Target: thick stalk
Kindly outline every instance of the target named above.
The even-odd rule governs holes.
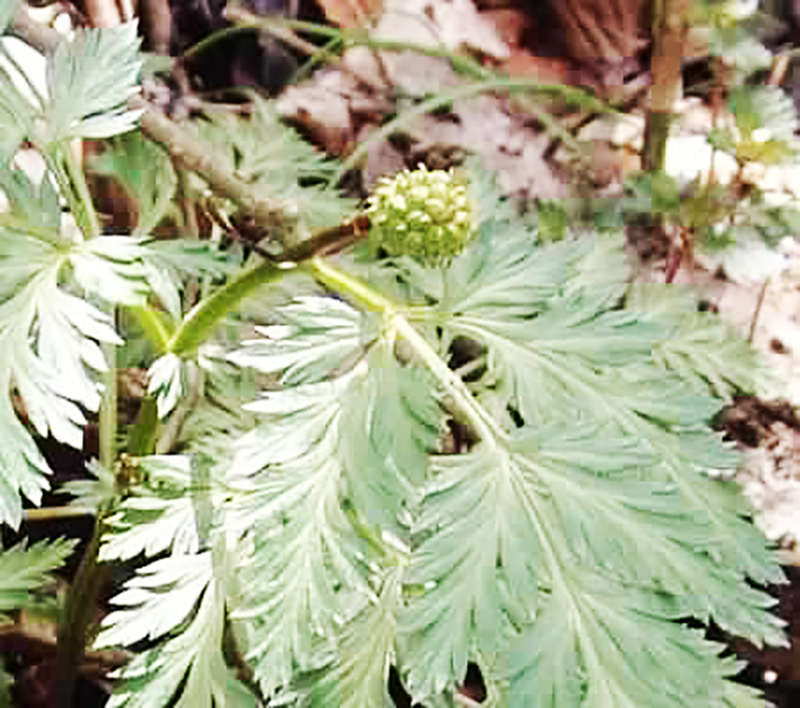
[[[643,157],[643,168],[648,171],[663,171],[665,162],[666,146],[672,119],[677,101],[681,98],[683,89],[681,69],[682,55],[687,26],[688,12],[691,0],[653,0],[653,46],[651,64],[652,81],[651,106],[647,119]]]
[[[172,334],[167,328],[161,313],[146,305],[141,307],[133,307],[129,308],[129,312],[137,317],[138,323],[148,340],[154,347],[158,355],[163,354],[166,350]]]
[[[284,275],[284,271],[277,263],[267,261],[246,271],[203,300],[190,311],[167,345],[167,351],[181,356],[195,350],[208,336],[229,310],[233,308],[262,285],[273,282]]]
[[[56,664],[56,708],[72,708],[78,671],[84,659],[87,636],[87,629],[92,619],[98,595],[107,578],[110,568],[98,564],[97,559],[104,522],[108,510],[102,508],[98,513],[92,537],[85,551],[84,556],[73,580],[57,633]]]
[[[345,224],[335,227],[321,230],[280,255],[280,259],[272,259],[271,255],[256,246],[256,251],[266,258],[264,262],[243,273],[199,302],[188,314],[166,345],[165,350],[180,355],[193,351],[206,339],[226,313],[261,286],[275,281],[284,276],[287,268],[310,258],[319,252],[325,252],[362,237],[366,233],[369,226],[368,218],[362,214]]]

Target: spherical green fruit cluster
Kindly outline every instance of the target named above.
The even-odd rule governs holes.
[[[393,178],[383,178],[369,199],[367,211],[371,225],[370,238],[374,248],[380,247],[391,256],[408,255],[421,258],[427,265],[440,266],[449,264],[453,257],[462,251],[471,239],[476,221],[475,206],[468,192],[467,185],[452,171],[437,170],[429,171],[421,164],[415,171],[404,170]]]

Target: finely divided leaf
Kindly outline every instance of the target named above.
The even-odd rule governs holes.
[[[718,659],[720,648],[704,640],[701,633],[676,624],[679,614],[669,600],[604,580],[599,576],[575,571],[563,565],[560,572],[563,584],[547,603],[544,610],[519,638],[511,652],[511,698],[523,704],[553,708],[564,705],[583,705],[601,708],[634,708],[643,704],[666,708],[698,705],[720,707],[726,706],[726,678],[736,673],[736,661]]]
[[[369,341],[377,336],[377,331],[369,317],[341,301],[327,297],[312,296],[299,298],[275,312],[280,324],[256,328],[266,339],[244,341],[242,347],[228,356],[232,362],[241,366],[249,366],[265,373],[283,372],[283,382],[288,385],[319,381],[354,364],[361,355]]]
[[[22,494],[37,506],[41,501],[42,492],[49,487],[46,475],[50,472],[48,465],[28,431],[20,422],[10,398],[0,395],[0,521],[18,529],[22,516]],[[11,383],[8,370],[0,370],[0,383],[7,391]]]
[[[413,527],[417,543],[405,581],[415,588],[408,600],[407,610],[400,615],[400,627],[405,637],[404,664],[408,674],[408,686],[416,700],[439,693],[464,678],[468,654],[474,650],[500,651],[506,648],[513,623],[535,611],[539,589],[541,561],[538,554],[535,487],[519,464],[506,450],[483,444],[469,454],[432,457],[432,480],[427,484],[420,514]]]
[[[85,291],[96,294],[107,302],[132,306],[145,306],[148,290],[142,261],[147,252],[138,239],[124,236],[100,236],[86,241],[76,246],[71,250],[69,258],[75,280]]]
[[[510,679],[509,696],[512,705],[533,706],[540,708],[560,708],[564,706],[581,706],[586,683],[577,640],[569,622],[569,606],[560,592],[544,600],[535,623],[529,625],[515,641],[513,652],[509,652],[509,675]]]
[[[704,650],[670,622],[678,615],[716,621],[733,633],[761,642],[783,643],[779,622],[769,615],[770,597],[746,585],[746,575],[759,582],[781,580],[775,559],[758,530],[738,516],[745,513],[729,486],[708,481],[705,471],[735,467],[736,455],[706,426],[721,404],[692,378],[692,386],[657,365],[660,346],[678,333],[673,320],[663,312],[620,310],[624,288],[614,262],[625,266],[619,248],[568,244],[533,252],[515,233],[482,231],[487,261],[497,245],[500,256],[490,264],[462,272],[462,283],[441,289],[422,278],[417,283],[437,304],[416,318],[441,330],[444,343],[463,336],[483,344],[488,366],[476,387],[481,401],[507,403],[516,414],[513,425],[536,424],[538,428],[512,431],[510,453],[498,437],[490,455],[482,444],[468,455],[433,459],[433,480],[427,484],[408,581],[415,590],[408,603],[414,651],[402,654],[415,698],[432,695],[459,679],[470,651],[497,651],[477,628],[482,616],[495,612],[494,633],[505,620],[512,630],[523,628],[526,604],[516,592],[527,585],[524,577],[506,580],[502,573],[520,573],[526,561],[538,555],[537,582],[530,583],[529,613],[544,588],[560,604],[557,561],[586,568],[638,587],[645,603],[662,595],[676,614],[659,616],[651,630],[662,632],[665,650],[701,657]],[[616,630],[568,646],[559,661],[576,665],[544,692],[552,705],[570,704],[581,692],[586,659],[576,660],[580,652],[598,653],[604,643],[624,639],[622,623],[636,620],[627,607],[619,607]],[[615,680],[612,675],[587,687],[588,705],[637,705],[649,695],[650,687]],[[515,538],[530,538],[521,562],[503,564],[497,538]],[[549,293],[520,302],[516,295],[540,281],[539,263],[549,263]],[[662,705],[677,706],[698,687],[661,692]],[[741,348],[722,348],[713,366],[722,369],[741,354]],[[698,355],[683,365],[703,377],[709,362]],[[527,534],[509,526],[523,518],[528,504]],[[715,700],[726,706],[724,682],[719,681]],[[500,424],[510,425],[501,407],[493,410]],[[515,492],[498,496],[501,480]],[[585,589],[575,587],[576,601],[585,602]]]
[[[354,504],[363,520],[398,530],[398,515],[413,502],[412,493],[424,470],[426,451],[434,446],[440,430],[441,412],[423,373],[398,365],[390,341],[376,340],[364,361],[349,370],[377,333],[368,320],[340,301],[315,296],[279,309],[281,324],[261,330],[273,338],[254,343],[230,356],[236,363],[248,363],[267,373],[284,370],[284,382],[314,381],[342,370],[349,372],[331,380],[307,383],[266,394],[248,408],[270,418],[242,439],[229,473],[230,486],[249,490],[246,506],[230,505],[241,527],[253,530],[253,566],[245,586],[246,607],[236,615],[253,619],[255,671],[266,693],[276,693],[288,701],[293,666],[313,670],[338,645],[341,651],[356,651],[355,635],[362,622],[372,623],[387,616],[365,581],[369,560],[342,502],[342,495]],[[313,688],[307,700],[337,696],[360,705],[383,705],[389,648],[395,633],[377,634],[384,649],[371,655],[365,666],[354,657],[322,672],[327,678]],[[340,620],[354,601],[357,617],[340,630]],[[353,683],[347,691],[330,676]],[[282,336],[289,326],[296,332],[291,339]]]
[[[196,500],[200,494],[211,495],[210,483],[200,485],[196,468],[207,463],[202,460],[193,461],[188,455],[153,455],[140,459],[142,483],[132,488],[133,493],[119,504],[115,513],[105,520],[111,530],[104,537],[99,556],[103,560],[119,559],[126,560],[142,554],[150,557],[169,550],[172,556],[192,555],[198,552],[200,547]]]
[[[728,401],[738,392],[757,393],[765,390],[769,382],[765,367],[744,339],[739,338],[730,326],[712,314],[698,311],[698,300],[675,285],[647,284],[639,283],[631,286],[626,303],[627,309],[657,313],[661,321],[669,325],[668,334],[654,342],[653,359],[658,366],[677,374],[699,394],[709,392]]]
[[[213,571],[210,551],[195,555],[181,555],[154,561],[141,569],[137,575],[126,583],[126,589],[114,597],[113,605],[139,608],[135,613],[129,610],[114,610],[103,621],[101,631],[95,643],[97,647],[130,645],[145,639],[157,639],[172,631],[189,618],[199,600],[213,577]]]
[[[319,706],[337,706],[341,708],[393,708],[395,704],[388,692],[389,671],[394,655],[397,610],[401,600],[401,583],[403,567],[399,565],[387,569],[381,575],[381,582],[377,600],[365,601],[362,609],[345,623],[336,649],[330,653],[330,661],[323,668],[300,677],[293,686],[290,703],[298,708],[315,708]]]
[[[43,436],[51,434],[57,439],[79,449],[82,445],[84,416],[80,406],[95,411],[99,403],[98,386],[86,369],[105,370],[105,363],[98,341],[119,341],[107,317],[84,301],[63,291],[57,284],[59,261],[57,254],[52,253],[53,263],[36,274],[16,293],[2,292],[0,296],[6,298],[0,307],[0,385],[6,392],[0,421],[5,442],[0,458],[4,464],[0,473],[7,489],[2,496],[5,512],[0,519],[15,526],[19,520],[19,490],[36,503],[45,482],[39,477],[48,468],[29,435],[18,422],[9,399],[12,387],[16,388],[30,424]]]
[[[43,541],[27,547],[24,542],[0,552],[0,612],[26,608],[30,602],[30,593],[51,579],[50,572],[61,566],[75,547],[75,540],[60,539],[51,542]]]
[[[16,408],[43,438],[49,435],[78,449],[83,445],[84,410],[96,411],[100,401],[100,388],[95,375],[107,369],[100,343],[121,344],[110,315],[71,292],[70,275],[82,288],[111,302],[142,303],[146,286],[141,277],[141,248],[136,241],[105,235],[89,241],[69,240],[59,231],[60,211],[54,191],[47,181],[37,188],[20,175],[6,182],[12,202],[12,213],[27,225],[0,226],[0,386],[5,392],[5,404],[0,403],[0,436],[5,442],[0,453],[0,521],[16,526],[19,520],[20,491],[36,504],[46,483],[41,475],[49,470],[28,433],[17,420],[9,398],[14,388],[19,396]]]
[[[141,110],[127,110],[127,100],[139,90],[141,63],[136,22],[129,22],[116,27],[81,30],[74,41],[60,43],[47,65],[47,84],[49,96],[45,112],[45,120],[51,141],[80,137],[87,138],[103,138],[127,131],[133,127],[141,114]]]
[[[542,309],[550,298],[558,293],[560,285],[566,276],[568,258],[574,246],[565,242],[548,250],[536,251],[534,234],[529,230],[515,226],[505,228],[501,238],[486,226],[463,256],[456,258],[445,274],[445,285],[442,292],[432,294],[439,299],[442,311],[462,314],[466,317],[502,317],[504,321],[517,321],[532,317]]]
[[[113,708],[150,708],[169,705],[184,708],[254,707],[255,700],[241,685],[237,686],[223,656],[223,633],[225,625],[225,577],[217,577],[212,551],[195,555],[176,556],[156,561],[139,570],[139,574],[126,584],[126,589],[114,598],[114,603],[128,608],[114,611],[105,618],[95,644],[97,648],[132,644],[143,640],[166,638],[155,647],[141,652],[119,672],[122,681],[108,704]]]
[[[319,642],[330,646],[339,630],[338,621],[353,599],[371,595],[365,580],[368,562],[367,547],[343,509],[340,491],[342,468],[339,450],[341,427],[350,423],[343,416],[339,396],[363,371],[359,369],[343,378],[272,393],[252,407],[270,415],[266,422],[247,435],[230,469],[229,484],[246,492],[232,501],[229,510],[239,528],[249,529],[254,551],[244,589],[244,606],[236,616],[249,619],[253,637],[250,653],[258,680],[267,696],[290,685],[294,671],[313,669]]]
[[[368,521],[391,531],[396,535],[402,535],[398,523],[402,515],[406,515],[425,477],[426,455],[435,450],[443,431],[443,414],[433,393],[431,382],[422,369],[401,366],[395,357],[392,344],[381,340],[368,352],[368,376],[349,391],[344,403],[344,415],[349,424],[342,427],[342,454],[346,483],[346,496]]]

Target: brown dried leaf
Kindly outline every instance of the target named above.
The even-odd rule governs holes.
[[[380,11],[384,0],[317,0],[328,19],[333,23],[347,29],[354,28],[360,28],[368,25],[370,20],[377,16]]]

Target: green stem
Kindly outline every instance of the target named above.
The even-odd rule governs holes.
[[[154,346],[158,355],[162,354],[167,351],[168,346],[171,336],[160,313],[148,306],[142,307],[132,307],[128,310],[137,317],[140,327],[147,338]]]
[[[387,319],[390,329],[407,342],[413,351],[434,375],[451,399],[451,404],[455,413],[471,426],[480,439],[487,445],[494,445],[496,441],[505,439],[505,435],[492,418],[475,399],[459,376],[455,374],[421,335],[410,324],[404,315],[398,313],[395,304],[360,280],[340,270],[316,255],[311,261],[311,269],[314,276],[326,285],[370,310],[382,312]]]
[[[100,589],[107,579],[109,568],[98,563],[98,554],[104,523],[108,510],[102,510],[98,513],[93,533],[72,583],[64,609],[64,615],[58,626],[56,652],[56,708],[72,708],[77,674],[85,653],[88,626],[92,619]]]
[[[181,57],[185,60],[192,60],[214,48],[219,44],[238,35],[248,34],[256,32],[260,29],[256,26],[251,24],[240,24],[240,25],[224,28],[214,32],[187,49]]]
[[[135,425],[130,426],[126,448],[127,453],[134,457],[143,457],[154,453],[156,445],[158,426],[157,404],[155,396],[145,395],[141,401],[138,417]]]
[[[284,275],[284,270],[277,264],[269,261],[260,264],[241,274],[195,306],[187,315],[166,346],[166,350],[179,356],[195,350],[205,339],[227,312],[261,286],[275,281]]]
[[[181,355],[194,351],[208,336],[221,319],[242,300],[263,285],[271,283],[284,276],[286,269],[310,258],[320,252],[325,252],[361,237],[368,228],[368,219],[363,214],[355,216],[350,222],[335,227],[318,230],[310,237],[280,254],[280,260],[276,260],[268,253],[258,250],[267,260],[240,275],[199,302],[186,316],[177,330],[165,344],[164,351]]]
[[[60,235],[57,229],[34,225],[30,224],[27,220],[10,213],[2,213],[0,216],[0,228],[4,228],[12,231],[17,231],[38,240],[59,250],[68,251],[72,245]]]
[[[300,83],[309,77],[317,66],[327,61],[328,62],[340,59],[337,49],[341,44],[340,38],[331,38],[304,62],[288,80],[288,85],[294,85]]]
[[[392,315],[398,309],[394,302],[377,292],[362,281],[337,268],[318,256],[311,258],[310,268],[312,275],[328,287],[356,302],[362,307],[371,311]]]
[[[109,470],[113,470],[116,459],[116,446],[118,397],[116,375],[116,345],[109,343],[102,343],[104,357],[108,363],[108,368],[102,375],[103,392],[99,412],[99,459],[102,466]],[[114,315],[114,309],[111,305],[111,314]]]
[[[84,171],[80,166],[70,145],[64,145],[63,156],[67,174],[74,191],[75,203],[70,205],[77,221],[81,227],[86,238],[93,238],[99,236],[102,231],[99,219],[86,180]]]

